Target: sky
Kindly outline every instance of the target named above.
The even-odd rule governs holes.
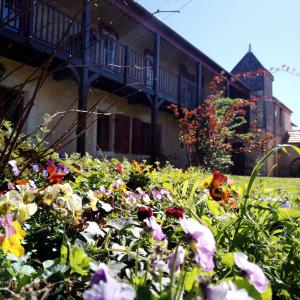
[[[153,13],[158,9],[163,10],[176,10],[181,9],[181,13],[161,13],[156,15],[169,26],[228,71],[230,71],[246,53],[251,42],[252,51],[264,66],[268,69],[279,67],[286,65],[296,69],[296,76],[286,72],[274,72],[273,94],[293,111],[292,121],[300,127],[300,25],[300,0],[135,0]]]

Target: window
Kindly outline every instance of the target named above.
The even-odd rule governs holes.
[[[261,100],[259,100],[256,107],[254,108],[255,116],[254,116],[257,121],[257,127],[260,128],[266,128],[266,102]]]
[[[97,145],[98,149],[103,151],[107,151],[111,150],[109,148],[110,137],[109,139],[110,133],[110,116],[108,115],[102,115],[98,117],[97,124]],[[98,111],[99,113],[102,111]]]
[[[115,117],[115,138],[114,149],[116,153],[120,153],[127,154],[129,153],[129,149],[130,129],[130,118],[126,116],[119,114],[118,113]]]
[[[283,121],[283,110],[284,109],[280,108],[279,115],[279,123],[282,128],[284,122]]]

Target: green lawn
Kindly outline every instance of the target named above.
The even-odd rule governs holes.
[[[260,177],[258,178],[257,178],[255,183],[256,189],[259,189],[271,194],[281,194],[285,192],[290,193],[300,193],[300,178],[290,178],[268,177]],[[246,176],[229,176],[234,182],[234,183],[237,187],[246,185],[248,182],[250,177]]]

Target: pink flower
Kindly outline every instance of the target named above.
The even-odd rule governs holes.
[[[183,247],[179,245],[177,251],[174,251],[169,257],[168,265],[170,273],[171,275],[174,271],[175,273],[183,263],[185,255],[185,251]]]
[[[244,289],[239,290],[235,285],[233,282],[229,281],[230,282],[223,282],[218,285],[213,287],[209,287],[207,290],[207,300],[254,300],[248,294],[246,290]]]
[[[119,282],[110,275],[107,266],[104,264],[100,264],[99,268],[93,276],[91,282],[92,287],[88,290],[83,293],[83,299],[86,300],[134,300],[136,297],[136,293],[134,289],[129,285],[123,282]]]
[[[165,237],[165,235],[162,230],[159,224],[158,224],[153,216],[152,216],[149,218],[144,220],[144,221],[149,229],[153,232],[152,233],[154,240],[159,241],[163,240]]]
[[[262,293],[265,291],[269,284],[268,280],[264,274],[261,268],[255,264],[248,261],[248,258],[246,254],[239,252],[234,254],[234,260],[236,265],[245,272],[249,279],[249,282],[255,287],[258,292]]]
[[[12,169],[13,172],[16,177],[19,176],[20,172],[17,166],[17,164],[16,160],[13,160],[9,161],[9,164],[11,165]]]
[[[180,224],[184,232],[188,235],[191,240],[192,249],[194,253],[194,258],[197,263],[203,270],[207,272],[211,271],[214,267],[213,256],[216,250],[216,246],[214,237],[210,229],[200,223],[194,219],[187,219],[184,217],[180,220]]]
[[[10,215],[6,215],[4,218],[0,218],[0,224],[5,230],[5,234],[6,238],[10,238],[11,235],[16,234],[16,231],[13,225],[13,215],[9,214]]]

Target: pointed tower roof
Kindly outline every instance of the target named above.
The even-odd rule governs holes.
[[[237,74],[241,73],[246,72],[261,70],[265,70],[269,72],[262,64],[253,53],[251,44],[249,44],[249,50],[233,69],[232,72],[233,74]],[[273,77],[271,74],[271,73],[269,74]]]

